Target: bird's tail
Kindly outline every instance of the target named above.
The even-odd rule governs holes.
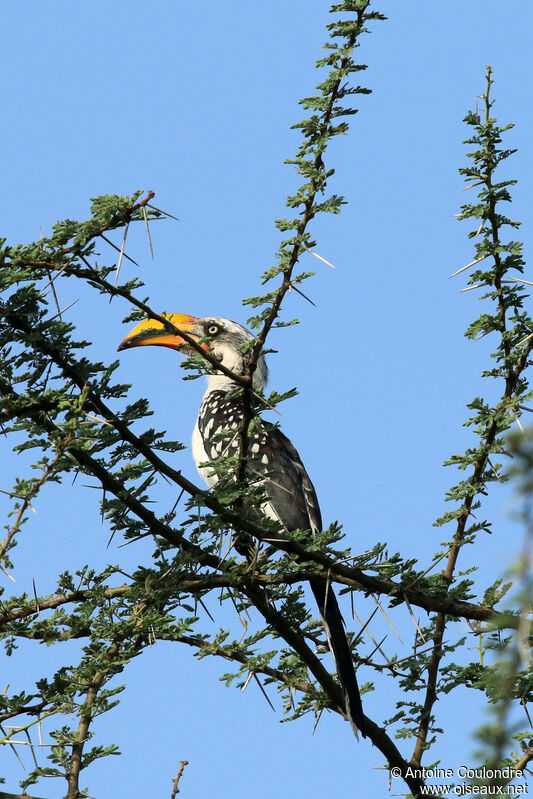
[[[314,578],[309,582],[318,605],[325,628],[329,646],[334,658],[338,675],[343,691],[347,715],[356,736],[359,731],[363,737],[366,737],[366,723],[356,676],[353,664],[352,655],[346,636],[341,612],[334,592],[326,580]]]

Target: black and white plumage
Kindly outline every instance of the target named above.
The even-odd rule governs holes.
[[[315,490],[297,451],[287,437],[274,425],[262,420],[256,420],[248,436],[247,476],[263,487],[266,498],[262,511],[289,531],[308,530],[315,534],[322,530],[321,514]],[[243,418],[242,396],[234,391],[236,384],[229,376],[216,371],[210,375],[193,434],[193,456],[200,474],[209,486],[215,485],[220,478],[210,465],[219,458],[236,455],[240,445],[239,427]],[[333,590],[325,579],[315,578],[309,581],[321,615],[344,695],[346,712],[354,731],[366,736],[366,725],[351,653],[346,637],[341,613]],[[246,366],[246,345],[254,336],[237,323],[218,317],[197,318],[170,313],[167,318],[198,341],[208,342],[202,345],[221,363],[236,374],[244,374]],[[149,320],[135,327],[118,349],[144,344],[155,344],[186,350],[184,339],[169,335],[159,323]],[[263,356],[258,359],[253,381],[262,388],[266,383],[268,373]]]

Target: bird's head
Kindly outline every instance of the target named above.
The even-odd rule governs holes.
[[[253,335],[244,327],[230,320],[219,317],[209,317],[199,318],[182,314],[162,314],[169,322],[199,344],[203,350],[210,353],[227,368],[239,375],[244,375],[251,350],[250,344],[254,339]],[[151,345],[168,347],[190,355],[194,350],[182,336],[169,330],[159,321],[152,319],[146,319],[133,328],[118,347],[119,351],[133,347]],[[261,388],[265,386],[267,379],[267,368],[264,358],[260,355],[254,374],[254,380]],[[210,387],[230,388],[232,384],[231,378],[219,372],[209,376]]]

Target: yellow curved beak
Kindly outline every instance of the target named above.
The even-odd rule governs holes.
[[[187,347],[187,342],[179,334],[170,332],[161,322],[153,319],[146,319],[133,328],[116,350],[120,351],[129,348],[149,345],[164,346],[176,349]],[[178,328],[197,340],[201,338],[193,333],[197,323],[197,318],[189,315],[181,314],[162,314],[162,316]]]

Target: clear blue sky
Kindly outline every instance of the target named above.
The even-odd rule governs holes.
[[[474,292],[459,294],[466,281],[447,276],[473,258],[466,227],[452,218],[466,198],[457,169],[465,163],[462,118],[484,88],[485,64],[493,65],[498,118],[517,123],[507,140],[520,151],[509,163],[509,173],[519,177],[511,215],[525,221],[519,237],[531,241],[530,202],[533,175],[531,86],[533,6],[524,0],[505,5],[485,0],[426,2],[384,0],[375,7],[390,18],[376,25],[358,53],[370,69],[359,78],[374,94],[361,98],[349,137],[338,137],[327,159],[338,171],[330,187],[350,200],[342,215],[316,222],[317,251],[339,267],[335,272],[309,256],[301,265],[318,273],[307,289],[319,308],[315,309],[293,294],[287,299],[286,318],[298,315],[303,324],[272,336],[271,386],[283,390],[297,384],[301,395],[283,407],[283,428],[299,448],[317,489],[325,521],[342,520],[353,552],[363,552],[379,540],[428,566],[444,535],[431,524],[444,510],[443,495],[456,476],[441,461],[469,444],[471,432],[462,428],[468,401],[483,391],[479,377],[491,349],[490,336],[475,344],[464,340],[463,330],[481,309]],[[139,188],[156,190],[156,204],[178,216],[180,221],[153,224],[154,263],[141,230],[131,236],[130,252],[139,262],[154,309],[247,319],[240,299],[258,292],[260,272],[272,265],[279,238],[272,220],[285,215],[284,198],[295,186],[293,172],[282,162],[293,155],[300,138],[289,126],[302,117],[296,101],[311,92],[318,77],[313,66],[325,38],[328,3],[315,0],[186,3],[161,0],[150,6],[137,0],[82,3],[22,1],[2,4],[2,135],[0,139],[1,233],[11,242],[35,240],[59,218],[86,218],[90,198],[105,193],[128,194]],[[196,663],[189,652],[159,644],[139,657],[126,673],[129,686],[119,707],[96,727],[97,742],[118,742],[124,755],[92,766],[83,782],[97,798],[168,796],[180,759],[190,760],[180,788],[184,797],[289,797],[387,795],[387,775],[378,752],[367,742],[356,745],[349,729],[337,716],[323,719],[313,737],[311,718],[283,726],[252,683],[244,695],[217,682],[228,665],[214,660]],[[15,555],[16,590],[53,591],[55,571],[96,559],[134,567],[141,553],[133,548],[105,550],[109,532],[100,524],[94,491],[75,487],[70,501],[54,486],[40,500]],[[174,352],[154,350],[125,353],[119,375],[157,408],[157,424],[188,443],[200,397],[200,383],[182,383]],[[81,302],[71,310],[97,359],[114,360],[126,310],[116,302],[103,310]],[[496,530],[477,556],[493,576],[510,561],[521,543],[521,530],[509,520],[512,496],[502,490],[490,503]],[[441,723],[460,712],[465,720],[456,736],[435,748],[433,757],[458,766],[475,748],[469,734],[484,716],[470,694],[436,705]],[[59,652],[25,646],[4,667],[1,681],[20,688],[59,663]],[[368,713],[378,721],[394,713],[388,684],[367,699]],[[9,748],[0,753],[0,771],[13,791],[22,772]],[[6,460],[0,466],[0,487],[9,488],[19,463]],[[46,797],[62,797],[63,785],[46,783],[33,792]],[[193,478],[190,450],[175,455],[175,464]],[[409,620],[395,617],[410,641],[413,633]],[[72,289],[59,285],[65,305]],[[362,602],[358,612],[365,617],[372,607]]]

